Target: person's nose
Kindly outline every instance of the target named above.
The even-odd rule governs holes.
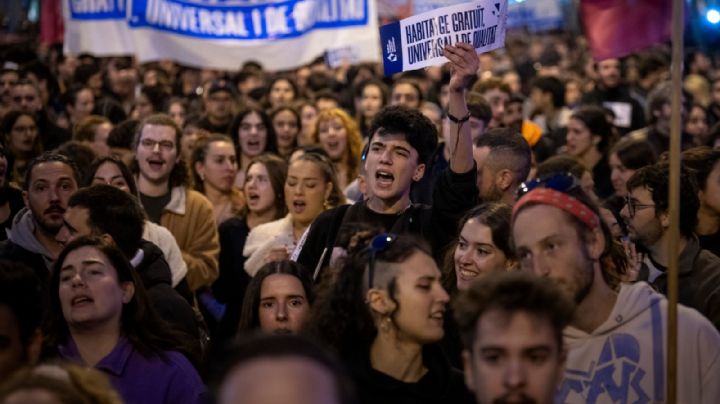
[[[516,390],[523,387],[526,383],[526,373],[523,365],[521,359],[509,359],[508,364],[506,368],[504,373],[503,382],[506,388],[510,390]]]
[[[276,310],[276,320],[280,322],[281,321],[287,321],[288,317],[287,310],[287,308],[285,304],[278,304]]]
[[[58,232],[55,238],[57,242],[63,245],[64,245],[70,241],[70,233],[67,227],[68,226],[63,225]]]
[[[540,254],[534,254],[532,260],[532,269],[534,274],[541,277],[546,277],[550,274],[550,269],[547,263],[545,258]]]

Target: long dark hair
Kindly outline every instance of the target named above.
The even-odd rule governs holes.
[[[343,358],[351,357],[360,352],[367,352],[378,332],[373,315],[366,301],[366,295],[368,291],[367,275],[371,247],[358,245],[356,250],[350,250],[342,268],[338,272],[332,282],[325,283],[319,292],[307,328],[308,334],[335,350]],[[390,298],[396,305],[396,310],[389,316],[392,321],[399,308],[396,298],[396,289],[397,265],[382,265],[404,262],[417,251],[431,256],[430,248],[425,241],[412,235],[400,235],[384,250],[376,254],[375,277],[374,286],[386,289]]]
[[[273,221],[283,218],[287,213],[287,206],[284,197],[284,186],[287,176],[288,166],[285,160],[273,154],[265,153],[253,158],[245,173],[247,179],[247,173],[252,166],[256,164],[261,164],[266,168],[272,189],[275,195],[274,204],[276,211]],[[243,216],[246,217],[249,211],[246,203],[243,209]]]
[[[459,236],[465,225],[471,218],[486,226],[490,229],[493,244],[504,253],[507,259],[514,259],[515,256],[510,244],[512,210],[510,206],[501,202],[488,202],[477,206],[468,211],[459,222],[455,240],[447,249],[444,257],[442,282],[445,289],[452,295],[457,291],[457,277],[454,262],[454,254],[458,244]]]
[[[50,304],[44,329],[46,346],[50,352],[55,351],[59,345],[66,342],[70,333],[68,324],[63,314],[59,294],[60,273],[64,262],[69,253],[86,246],[95,248],[106,257],[117,273],[118,283],[131,282],[134,286],[134,293],[130,301],[123,306],[120,322],[120,331],[131,343],[138,352],[145,356],[158,356],[163,357],[167,351],[176,351],[182,353],[197,366],[199,356],[189,344],[184,343],[190,339],[161,319],[151,305],[147,293],[139,276],[122,252],[114,245],[101,238],[92,236],[83,236],[72,241],[65,247],[54,264],[50,280]]]
[[[83,179],[82,186],[87,187],[91,186],[95,175],[100,166],[106,163],[110,163],[116,165],[128,186],[130,192],[134,197],[139,197],[137,186],[135,180],[126,164],[121,160],[115,157],[107,156],[94,160],[87,169],[86,175]]]
[[[245,333],[253,331],[259,327],[259,307],[261,295],[261,290],[264,280],[271,275],[278,274],[294,276],[300,281],[303,287],[307,301],[312,306],[315,299],[312,276],[304,267],[292,261],[278,261],[265,264],[252,279],[247,288],[244,298],[238,329],[239,333]]]
[[[241,166],[241,162],[242,150],[240,149],[239,134],[239,130],[245,117],[253,113],[257,113],[266,128],[267,134],[265,152],[270,152],[277,153],[276,137],[271,120],[267,113],[263,109],[256,107],[247,107],[247,108],[238,113],[231,123],[229,135],[235,143],[237,150],[238,165]]]

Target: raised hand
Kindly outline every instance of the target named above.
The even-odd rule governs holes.
[[[444,54],[451,65],[451,76],[448,89],[452,92],[461,92],[467,88],[473,78],[477,73],[479,66],[479,58],[475,50],[472,45],[465,43],[458,43],[455,45],[449,45],[444,48]]]

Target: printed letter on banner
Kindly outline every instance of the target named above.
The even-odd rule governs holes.
[[[437,9],[410,17],[381,27],[380,33],[385,75],[447,63],[443,51],[444,47],[462,42],[472,44],[478,53],[490,51],[504,46],[508,0],[482,0]]]

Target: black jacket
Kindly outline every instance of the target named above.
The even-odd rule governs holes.
[[[143,259],[136,268],[146,290],[151,304],[162,319],[184,332],[194,337],[199,337],[199,330],[196,316],[190,304],[177,292],[172,288],[171,279],[171,272],[161,250],[151,242],[141,241],[141,248],[144,255]]]
[[[476,185],[477,168],[473,167],[469,172],[461,174],[454,173],[449,168],[438,176],[434,191],[432,206],[413,204],[399,214],[380,214],[369,209],[364,201],[349,206],[345,205],[324,212],[313,221],[299,253],[297,261],[310,271],[315,271],[322,256],[323,268],[327,265],[340,228],[343,224],[362,223],[369,224],[397,234],[411,233],[423,238],[431,244],[436,262],[441,263],[446,248],[456,236],[458,222],[465,212],[478,203],[478,193]]]
[[[350,361],[349,366],[353,378],[355,382],[360,404],[462,404],[466,403],[471,404],[475,402],[470,392],[466,389],[462,372],[453,368],[443,355],[439,347],[434,345],[429,345],[423,348],[423,362],[428,371],[417,383],[402,382],[372,368],[368,351]]]

